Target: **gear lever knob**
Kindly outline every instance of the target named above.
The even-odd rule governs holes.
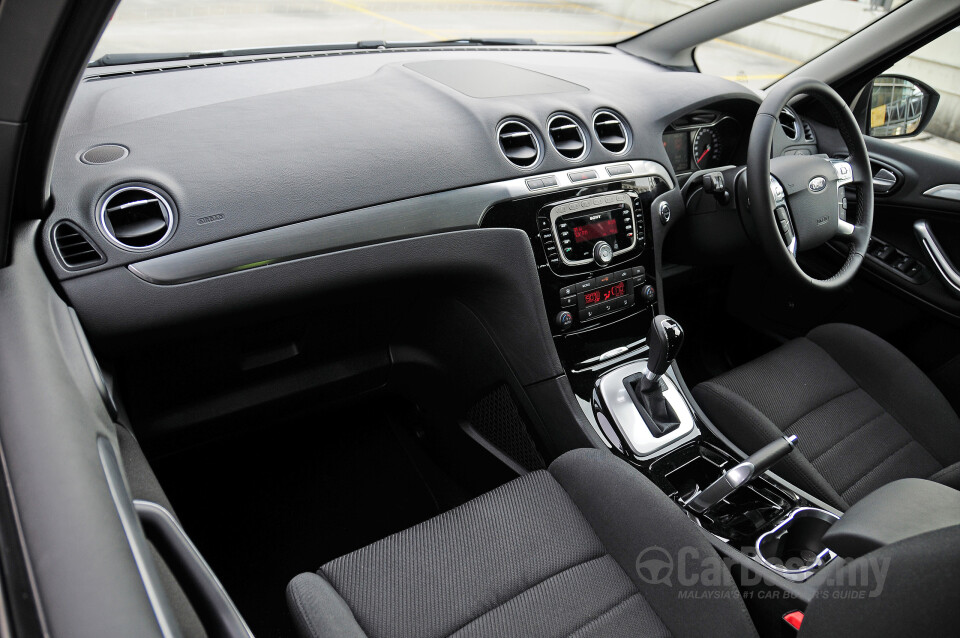
[[[683,331],[678,322],[666,315],[658,315],[653,318],[647,338],[648,352],[647,369],[644,373],[643,386],[651,386],[657,383],[676,357],[683,343]],[[648,387],[642,387],[643,391]]]

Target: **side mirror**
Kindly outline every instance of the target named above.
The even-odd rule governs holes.
[[[915,136],[922,132],[931,120],[940,98],[939,94],[929,86],[913,78],[895,75],[882,75],[876,78],[861,91],[854,106],[854,111],[865,135],[877,138],[898,138]]]

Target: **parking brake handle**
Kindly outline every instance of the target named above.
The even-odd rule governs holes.
[[[797,439],[795,435],[783,436],[769,443],[740,463],[723,473],[718,479],[698,493],[685,504],[686,508],[696,514],[702,514],[757,476],[764,473],[793,450]]]

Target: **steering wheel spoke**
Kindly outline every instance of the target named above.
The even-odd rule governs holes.
[[[777,179],[772,174],[770,177],[770,187],[774,205],[774,216],[782,239],[788,251],[795,256],[797,251],[797,243],[796,231],[787,204],[785,191]]]

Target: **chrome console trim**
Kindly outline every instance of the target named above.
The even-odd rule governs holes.
[[[658,177],[673,189],[673,181],[667,169],[659,163],[647,160],[623,160],[604,164],[571,168],[563,171],[533,175],[437,193],[326,216],[258,232],[133,263],[127,267],[133,274],[150,283],[161,285],[181,284],[373,243],[478,227],[488,209],[497,203],[548,193],[643,177]],[[567,174],[595,170],[598,178],[573,182]],[[531,189],[527,181],[551,177],[556,185]],[[628,166],[630,171],[620,174],[607,172],[607,168]]]
[[[667,374],[661,377],[667,388],[663,395],[676,412],[680,420],[680,426],[671,432],[658,438],[653,436],[624,386],[624,379],[634,374],[646,372],[647,359],[642,359],[615,369],[603,375],[598,382],[599,391],[611,417],[634,454],[641,458],[647,457],[691,435],[699,435],[692,409],[675,383]]]

